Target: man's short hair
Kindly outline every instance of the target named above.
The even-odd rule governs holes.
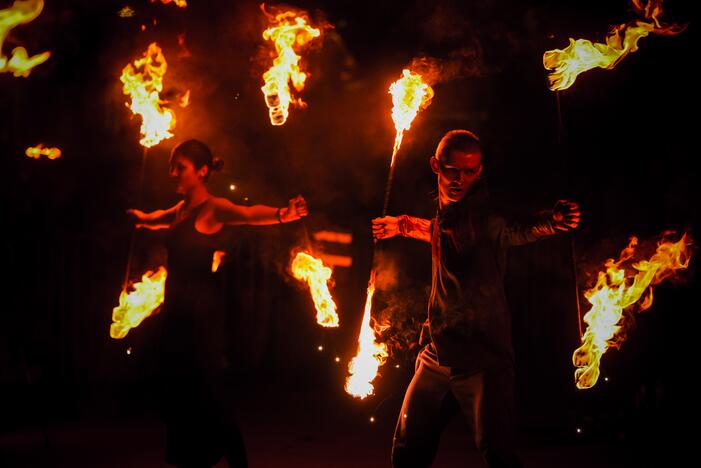
[[[452,151],[459,151],[465,153],[478,153],[482,156],[482,151],[479,139],[474,133],[466,130],[451,130],[444,135],[437,146],[435,157],[440,160],[445,160]]]

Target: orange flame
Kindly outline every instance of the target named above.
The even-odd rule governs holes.
[[[263,39],[274,41],[277,56],[274,60],[273,65],[263,76],[265,84],[261,89],[265,97],[266,104],[269,109],[269,116],[272,125],[277,126],[283,125],[287,119],[289,112],[289,104],[293,103],[301,107],[305,105],[301,98],[293,99],[288,84],[290,80],[297,91],[303,90],[308,74],[300,70],[300,56],[295,53],[294,46],[301,47],[321,35],[321,31],[307,24],[308,19],[306,14],[302,12],[286,11],[273,16],[265,12],[264,4],[260,4],[263,11],[273,25],[263,32]]]
[[[223,259],[226,255],[226,252],[222,251],[215,251],[213,255],[212,270],[213,273],[217,271]]]
[[[179,103],[180,107],[185,108],[189,106],[190,102],[190,90],[188,89],[185,93],[185,94],[180,97]]]
[[[375,289],[375,272],[373,271],[368,285],[367,296],[359,338],[358,352],[349,364],[349,375],[346,381],[345,388],[346,392],[356,397],[363,399],[373,394],[374,390],[372,383],[378,373],[378,368],[385,363],[388,353],[386,345],[375,341],[375,334],[376,328],[380,331],[382,327],[373,327],[373,321],[371,317],[372,301]]]
[[[42,12],[44,5],[44,0],[16,0],[11,7],[0,11],[0,73],[7,72],[11,72],[16,77],[25,77],[29,76],[31,69],[47,60],[52,53],[46,52],[29,57],[27,51],[24,47],[15,47],[12,51],[12,57],[8,59],[2,52],[2,48],[4,41],[12,29],[21,24],[25,24],[34,20]]]
[[[293,274],[296,279],[308,282],[314,304],[317,311],[317,323],[325,327],[339,327],[339,320],[336,310],[336,305],[329,291],[328,284],[331,278],[332,272],[331,268],[324,266],[321,260],[314,257],[304,252],[299,252],[292,261],[291,268]]]
[[[563,90],[572,86],[579,74],[594,68],[612,69],[627,55],[638,50],[638,41],[649,34],[666,35],[675,35],[681,33],[687,26],[680,26],[676,24],[666,25],[660,22],[659,18],[662,13],[662,0],[650,0],[646,5],[642,5],[642,0],[632,0],[633,6],[637,13],[643,16],[644,20],[638,20],[612,27],[606,39],[606,43],[593,43],[585,39],[569,39],[570,45],[564,50],[557,49],[545,52],[543,56],[543,63],[545,68],[552,71],[549,76],[551,90]]]
[[[46,156],[48,159],[53,160],[61,157],[61,149],[53,147],[49,148],[44,146],[43,144],[39,144],[38,146],[26,148],[25,155],[31,158],[38,159],[42,156]]]
[[[391,163],[392,167],[394,165],[395,157],[401,145],[404,132],[409,129],[418,112],[429,106],[434,94],[433,89],[422,79],[421,75],[413,73],[409,69],[404,69],[402,73],[403,77],[390,85],[389,92],[392,96],[393,107],[392,112],[392,118],[395,124],[396,134]]]
[[[633,237],[616,262],[610,259],[606,262],[606,271],[599,272],[597,284],[584,294],[592,306],[582,320],[589,325],[582,339],[582,345],[573,353],[573,363],[577,368],[575,372],[576,386],[580,389],[590,388],[596,383],[599,376],[599,364],[603,355],[609,347],[619,348],[625,337],[622,319],[624,310],[633,307],[638,311],[647,310],[652,304],[652,286],[675,274],[677,270],[688,268],[691,254],[687,248],[691,245],[691,240],[685,233],[678,242],[674,243],[664,241],[660,242],[654,255],[648,260],[643,260],[631,266],[638,272],[627,271],[620,265],[634,258],[637,238]],[[643,301],[637,303],[644,296]]]
[[[174,3],[178,6],[178,7],[183,8],[187,7],[187,1],[185,0],[160,0],[163,4]],[[151,0],[152,3],[154,3],[158,0]]]
[[[150,44],[143,58],[134,61],[133,65],[129,63],[123,70],[120,79],[124,85],[123,94],[131,96],[131,111],[142,116],[141,134],[142,138],[139,143],[146,147],[151,147],[163,140],[174,136],[169,130],[173,129],[175,125],[175,114],[171,109],[161,106],[162,102],[158,96],[163,87],[163,77],[167,69],[167,64],[164,56],[159,46],[155,42]]]
[[[164,299],[165,283],[167,272],[165,268],[161,266],[155,273],[151,271],[146,272],[142,277],[142,281],[134,284],[131,292],[122,291],[119,300],[119,305],[113,309],[112,318],[113,322],[110,327],[110,336],[115,339],[120,339],[125,337],[131,328],[135,328],[140,325],[143,320],[154,313],[155,310],[163,303]]]

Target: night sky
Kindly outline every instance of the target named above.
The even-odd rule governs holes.
[[[107,334],[126,265],[131,229],[124,211],[132,206],[147,210],[171,206],[179,199],[168,176],[168,153],[177,143],[193,137],[206,142],[225,163],[223,172],[212,176],[210,190],[237,203],[281,205],[300,192],[308,201],[311,213],[303,225],[228,228],[230,259],[218,277],[226,286],[231,355],[242,378],[255,380],[257,386],[289,385],[302,390],[322,386],[341,399],[345,364],[354,354],[372,253],[369,221],[380,214],[394,135],[388,86],[415,57],[432,57],[454,65],[454,75],[434,85],[434,102],[415,119],[399,153],[389,213],[433,216],[435,180],[427,161],[445,131],[462,127],[478,133],[484,146],[486,179],[491,195],[518,215],[549,208],[561,197],[579,201],[584,219],[574,238],[579,288],[589,288],[605,259],[617,256],[632,235],[654,242],[664,230],[698,232],[697,128],[698,78],[689,68],[696,56],[696,23],[689,1],[665,0],[666,20],[690,24],[678,37],[649,36],[612,71],[596,69],[584,74],[558,98],[549,89],[541,54],[567,45],[570,37],[602,41],[609,26],[635,18],[627,0],[578,2],[496,0],[454,1],[298,1],[293,6],[309,11],[312,21],[332,25],[302,57],[310,76],[301,95],[308,107],[292,107],[285,126],[271,127],[260,86],[271,57],[261,35],[266,23],[256,1],[190,0],[187,9],[140,0],[125,1],[49,0],[37,20],[14,29],[3,46],[3,54],[22,44],[32,55],[47,50],[53,55],[24,79],[0,73],[0,144],[7,174],[3,188],[5,203],[6,298],[0,336],[0,396],[15,402],[0,419],[0,433],[10,434],[37,420],[80,419],[85,407],[135,407],[146,412],[153,395],[134,390],[150,385],[160,317],[150,318],[119,342]],[[590,391],[575,390],[571,352],[579,345],[570,237],[562,236],[511,250],[506,285],[511,309],[518,374],[519,428],[552,440],[577,440],[572,428],[586,427],[586,439],[645,446],[673,436],[692,402],[689,379],[694,376],[698,309],[694,263],[681,279],[657,287],[653,307],[639,316],[627,342],[603,357],[602,380]],[[394,318],[396,343],[372,401],[351,403],[367,416],[385,399],[398,404],[412,373],[419,322],[423,322],[430,278],[430,252],[426,244],[400,238],[381,245],[381,283],[377,313]],[[177,120],[174,136],[148,151],[143,190],[138,186],[142,149],[138,142],[140,119],[125,108],[119,75],[126,64],[142,55],[153,40],[161,46],[168,63],[163,94],[174,99],[189,88],[192,102],[186,109],[172,104]],[[342,328],[326,331],[315,325],[309,295],[287,272],[290,250],[304,243],[305,229],[351,232],[355,242],[338,252],[353,257],[353,267],[334,272]],[[143,271],[164,262],[161,233],[139,232],[132,270]],[[64,156],[56,161],[26,159],[24,149],[40,143],[61,148]],[[29,415],[21,409],[33,406],[31,387],[38,387],[43,406]],[[136,11],[132,18],[117,14],[127,4]],[[397,415],[388,410],[380,416],[391,423]],[[381,435],[389,446],[392,432]]]

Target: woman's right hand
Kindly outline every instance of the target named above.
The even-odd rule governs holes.
[[[385,216],[386,217],[376,218],[372,220],[372,225],[373,237],[376,239],[387,239],[396,236],[400,234],[399,227],[399,217]]]

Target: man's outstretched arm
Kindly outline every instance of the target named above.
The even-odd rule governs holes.
[[[388,216],[373,219],[372,224],[373,234],[374,238],[379,240],[386,239],[399,235],[399,236],[408,237],[427,242],[431,241],[431,220],[404,215],[401,215],[396,217]]]
[[[560,232],[566,232],[577,228],[581,218],[581,212],[577,203],[566,200],[559,200],[553,209],[538,213],[531,222],[519,224],[509,222],[499,216],[491,216],[489,223],[489,229],[492,236],[498,239],[501,244],[507,247],[521,245],[536,241],[542,238],[554,235]]]

